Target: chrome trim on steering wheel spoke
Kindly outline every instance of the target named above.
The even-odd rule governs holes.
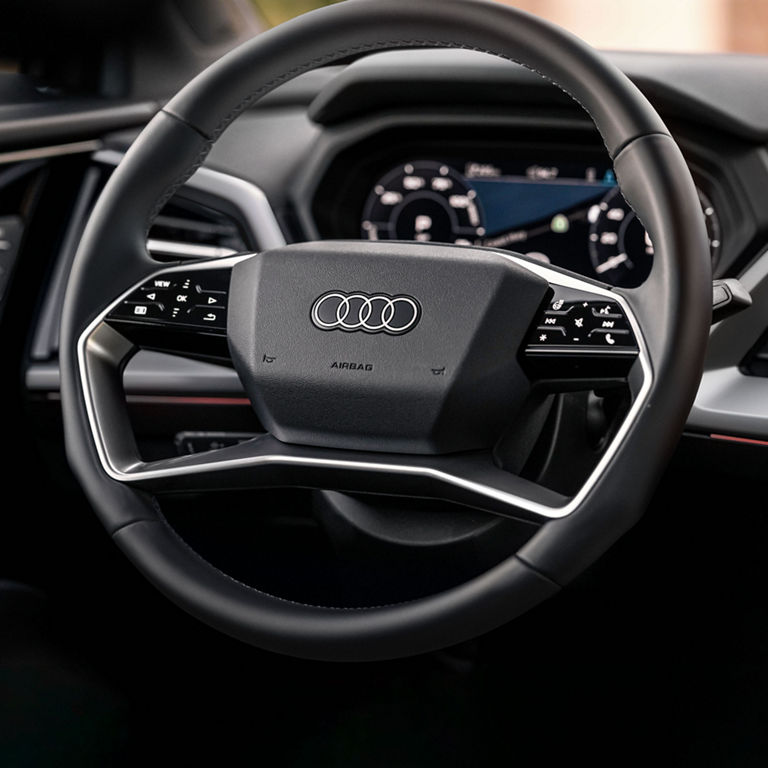
[[[133,483],[247,467],[290,466],[351,472],[385,473],[430,479],[450,485],[500,506],[510,507],[544,519],[554,519],[566,517],[579,507],[603,474],[645,405],[652,384],[653,374],[645,342],[636,318],[625,298],[618,293],[548,267],[508,253],[500,252],[503,257],[544,278],[553,286],[574,289],[610,299],[621,306],[635,335],[639,350],[637,360],[641,377],[634,400],[624,420],[596,466],[580,490],[563,504],[547,504],[418,462],[408,463],[406,455],[401,462],[390,455],[380,461],[302,456],[306,451],[290,451],[259,454],[217,459],[218,451],[201,454],[196,462],[177,462],[178,466],[168,466],[168,462],[142,462],[137,455],[132,460],[120,461],[114,439],[105,431],[94,384],[94,368],[97,357],[103,369],[105,359],[115,358],[104,352],[104,334],[99,332],[108,313],[142,283],[132,286],[96,317],[79,337],[77,348],[80,379],[92,435],[102,467],[108,476],[119,482]],[[189,264],[157,270],[156,274],[178,271],[217,269],[233,265],[249,255],[242,255],[196,264]],[[122,360],[111,359],[116,378]],[[125,342],[120,335],[113,331],[113,336]]]

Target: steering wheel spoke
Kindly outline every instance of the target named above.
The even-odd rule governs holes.
[[[129,485],[157,494],[181,491],[213,491],[225,489],[250,489],[266,487],[300,487],[407,497],[440,499],[466,505],[505,517],[543,522],[570,514],[573,507],[571,499],[499,468],[489,453],[478,452],[444,456],[414,456],[352,452],[284,444],[266,434],[235,445],[202,453],[149,462],[128,462],[113,469],[115,478]]]

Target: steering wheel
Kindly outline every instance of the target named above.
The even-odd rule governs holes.
[[[678,438],[697,389],[711,317],[711,277],[705,228],[694,184],[679,149],[653,107],[624,75],[584,43],[554,25],[512,8],[480,0],[445,0],[427,5],[406,0],[351,0],[301,16],[251,40],[203,71],[161,109],[136,140],[104,189],[91,215],[71,272],[63,310],[61,346],[61,394],[69,462],[107,531],[139,570],[174,602],[212,627],[265,649],[319,660],[371,660],[425,652],[479,635],[508,621],[559,591],[637,521]],[[490,249],[422,243],[315,242],[217,261],[163,267],[149,257],[145,245],[149,222],[204,159],[227,125],[262,96],[307,70],[380,49],[461,48],[483,51],[522,64],[559,85],[587,110],[605,142],[624,194],[649,232],[656,250],[651,275],[638,289],[622,290],[513,254]],[[398,604],[351,609],[303,604],[242,584],[199,557],[165,522],[156,498],[167,491],[297,486],[429,498],[537,522],[538,530],[520,549],[480,575],[440,593]],[[182,353],[203,347],[228,353],[267,433],[236,446],[167,460],[141,461],[130,426],[120,377],[126,361],[141,345],[157,346],[159,337]],[[572,495],[560,494],[498,460],[498,441],[520,441],[525,408],[534,391],[609,386],[625,389],[629,402],[583,485]]]

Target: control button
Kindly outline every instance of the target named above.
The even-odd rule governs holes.
[[[151,280],[140,289],[143,291],[150,291],[154,289],[164,290],[176,287],[176,282],[169,276],[160,276],[162,277],[155,278]]]
[[[589,343],[610,346],[634,346],[629,331],[625,330],[613,330],[601,328],[596,328],[589,335]]]
[[[222,296],[225,296],[227,292],[226,290],[220,287],[214,287],[208,284],[199,283],[195,286],[195,290],[200,294],[206,295],[210,294]]]
[[[169,304],[173,294],[166,290],[162,290],[152,287],[143,286],[139,291],[132,293],[128,300],[141,303],[150,302],[158,302],[164,305]]]
[[[537,344],[561,344],[565,342],[566,338],[566,331],[564,327],[560,326],[538,326],[530,343]]]
[[[151,293],[166,297],[170,295],[171,288],[160,288],[153,284],[144,284],[139,290],[134,292],[134,295],[139,294],[146,296]],[[162,281],[166,283],[171,281]],[[159,281],[152,281],[153,283]]]
[[[563,307],[563,308],[559,310],[555,310],[551,309],[545,311],[545,317],[552,317],[561,318],[566,316],[570,313],[574,306],[565,304],[561,305],[559,302],[555,302],[555,305],[559,305]]]
[[[129,300],[125,301],[112,312],[112,316],[127,319],[135,320],[139,321],[162,318],[164,313],[164,308],[162,304],[158,302],[135,302]]]
[[[217,328],[226,328],[226,311],[223,307],[203,306],[195,306],[187,312],[185,319],[192,324],[204,326],[209,326]]]
[[[610,302],[604,302],[602,303],[596,303],[592,305],[592,313],[595,317],[603,319],[604,318],[611,318],[615,319],[619,318],[623,318],[623,314],[620,308],[617,304]]]
[[[226,295],[229,288],[231,277],[231,271],[227,270],[206,270],[197,273],[194,277],[195,289],[199,294],[221,294]]]

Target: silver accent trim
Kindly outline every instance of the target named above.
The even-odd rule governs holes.
[[[350,460],[313,459],[272,455],[260,456],[201,464],[194,469],[198,473],[217,470],[227,466],[255,466],[263,464],[289,464],[301,466],[323,466],[335,468],[393,472],[431,477],[519,509],[525,510],[546,519],[556,519],[566,517],[578,508],[601,477],[646,403],[653,379],[653,375],[644,339],[637,321],[626,300],[619,294],[506,253],[500,252],[501,256],[547,280],[551,284],[585,291],[608,298],[620,304],[625,313],[637,340],[643,380],[636,398],[612,442],[579,492],[561,507],[552,507],[435,469],[408,465],[391,465]],[[92,335],[115,306],[153,275],[149,275],[121,295],[91,322],[78,339],[77,352],[80,377],[89,422],[95,446],[104,471],[116,481],[123,482],[143,478],[148,479],[188,474],[187,468],[143,469],[147,465],[140,461],[123,471],[117,467],[106,449],[101,426],[93,402],[88,366],[89,342]],[[197,265],[200,270],[221,268],[223,264],[232,265],[250,256],[243,255],[224,260]],[[168,269],[159,269],[156,274],[173,271],[189,271],[188,264]]]
[[[83,141],[24,150],[6,152],[0,153],[0,164],[5,164],[24,161],[43,159],[74,154],[91,153],[100,150],[103,143],[99,140],[88,140]]]
[[[235,249],[223,247],[164,240],[149,238],[147,242],[147,249],[152,256],[165,255],[191,259],[221,259],[238,253]]]
[[[265,250],[282,247],[287,243],[269,202],[263,191],[253,183],[229,174],[201,167],[185,183],[181,189],[185,187],[205,192],[223,199],[235,205],[241,211],[246,223],[257,241],[259,250]],[[108,165],[117,166],[123,158],[123,153],[113,150],[100,150],[93,155],[93,160]]]

